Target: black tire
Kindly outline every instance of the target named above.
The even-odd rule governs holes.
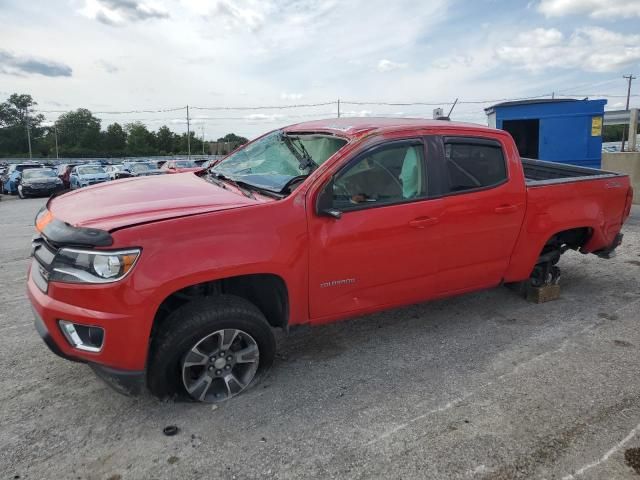
[[[187,392],[183,379],[183,363],[191,349],[205,338],[221,330],[236,329],[247,333],[258,346],[259,354],[258,366],[254,376],[241,391],[255,384],[268,371],[274,360],[276,349],[275,338],[270,326],[261,311],[254,305],[242,298],[229,295],[221,295],[195,300],[173,311],[156,334],[152,342],[148,365],[147,383],[151,392],[162,399],[179,397],[197,400]],[[219,401],[207,399],[203,401]],[[229,399],[236,395],[230,394]]]

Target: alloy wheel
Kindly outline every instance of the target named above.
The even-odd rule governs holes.
[[[191,397],[199,401],[213,403],[226,400],[238,394],[246,388],[254,378],[259,366],[259,351],[258,344],[250,334],[238,329],[222,329],[214,332],[199,340],[185,355],[181,364],[183,383],[186,390]]]

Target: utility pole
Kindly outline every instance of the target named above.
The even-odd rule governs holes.
[[[28,114],[25,114],[25,119],[27,135],[28,142],[29,156],[30,160],[32,160],[32,149],[30,133],[29,122]]]
[[[202,155],[205,155],[204,136],[204,123],[202,126]]]
[[[631,74],[627,75],[623,75],[622,77],[628,81],[628,88],[626,100],[626,105],[625,110],[629,112],[629,110],[631,87],[632,80],[637,78]],[[622,141],[621,148],[621,152],[624,152],[625,144],[625,138],[627,134],[627,126],[625,125],[623,129]],[[632,148],[635,149],[635,144]],[[631,120],[630,123],[631,125]]]
[[[340,100],[338,97],[337,104],[337,117],[339,118],[341,117],[340,108]]]
[[[190,122],[189,111],[189,107],[187,104],[186,108],[187,122],[187,139],[188,155],[189,160],[191,156],[190,141]]]
[[[57,126],[55,122],[54,123],[54,129],[55,141],[56,155],[56,159],[60,159],[59,158],[58,139]]]

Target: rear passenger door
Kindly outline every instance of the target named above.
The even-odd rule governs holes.
[[[499,285],[501,281],[521,227],[525,211],[525,193],[522,183],[515,180],[518,172],[510,172],[503,145],[496,140],[473,137],[451,137],[442,137],[439,171],[441,195],[443,202],[439,225],[439,232],[443,248],[439,259],[437,287],[439,295]]]

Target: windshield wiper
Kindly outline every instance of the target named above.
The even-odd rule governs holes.
[[[222,180],[218,179],[213,172],[208,172],[208,175],[207,175],[212,183],[221,188],[225,189],[227,188],[225,184]]]
[[[252,191],[240,185],[250,186],[243,182],[239,182],[224,175],[220,173],[211,171],[210,174],[212,174],[214,178],[225,181],[233,185],[242,192],[242,194],[249,198],[254,199],[256,198]]]
[[[318,167],[298,137],[294,137],[297,141],[298,149],[294,144],[292,138],[287,135],[283,133],[281,135],[281,139],[296,158],[298,161],[300,170],[309,170],[309,174]]]

